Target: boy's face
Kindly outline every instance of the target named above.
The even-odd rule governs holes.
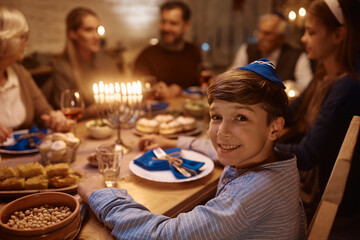
[[[274,141],[276,140],[284,122],[282,118],[278,118],[268,125],[267,122],[267,114],[260,104],[252,105],[247,105],[215,99],[210,108],[210,125],[208,133],[213,144],[218,154],[219,161],[224,165],[234,166],[238,168],[249,168],[265,162],[268,162],[273,152]]]

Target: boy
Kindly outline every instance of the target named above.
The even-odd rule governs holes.
[[[288,153],[282,153],[274,150],[274,145],[284,125],[284,115],[287,105],[287,99],[282,82],[278,78],[273,66],[267,59],[261,59],[244,67],[226,72],[218,76],[208,89],[208,99],[210,106],[210,120],[209,136],[217,154],[217,159],[225,166],[223,174],[219,182],[216,196],[204,205],[198,206],[188,213],[179,214],[175,219],[164,216],[150,213],[145,207],[132,200],[125,190],[115,189],[104,189],[92,192],[96,188],[91,187],[88,181],[79,184],[78,192],[83,199],[88,202],[93,211],[106,226],[114,226],[112,233],[119,239],[252,239],[305,239],[305,221],[302,205],[299,199],[299,180],[295,156]],[[208,140],[185,137],[170,141],[158,136],[149,136],[141,139],[138,145],[142,148],[150,148],[159,145],[163,147],[186,147],[190,149],[206,152],[215,159],[213,151],[209,153],[210,146]],[[150,141],[152,145],[145,147],[144,143]]]

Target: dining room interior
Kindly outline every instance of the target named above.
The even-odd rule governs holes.
[[[257,123],[249,120],[257,110],[251,107],[270,101],[271,97],[238,105],[239,98],[214,95],[229,71],[251,72],[271,83],[276,91],[282,90],[287,98],[272,102],[278,106],[261,105],[261,112],[276,111],[274,119],[267,118],[266,131],[282,117],[281,132],[271,139],[275,160],[270,157],[263,162],[266,170],[277,172],[276,167],[267,169],[269,165],[296,159],[296,152],[288,151],[287,147],[297,150],[297,143],[308,150],[298,157],[307,167],[298,162],[299,171],[294,173],[286,169],[288,194],[293,187],[300,190],[293,195],[284,195],[269,187],[266,191],[277,193],[294,215],[281,228],[287,228],[282,239],[307,239],[307,227],[313,226],[325,188],[327,202],[334,203],[331,198],[336,195],[336,206],[331,206],[332,216],[323,227],[321,219],[317,221],[313,239],[356,239],[360,215],[360,205],[350,199],[360,191],[351,192],[359,181],[359,129],[347,133],[353,144],[350,151],[341,150],[349,165],[338,167],[335,162],[346,162],[337,157],[343,142],[348,127],[360,123],[357,116],[350,125],[352,117],[360,114],[360,108],[355,103],[360,97],[351,97],[351,107],[344,101],[335,106],[327,105],[327,109],[345,106],[344,119],[338,116],[334,121],[343,121],[336,131],[316,137],[317,132],[311,128],[326,117],[317,101],[326,101],[332,85],[325,85],[323,92],[311,87],[323,64],[322,59],[309,56],[305,35],[309,37],[309,9],[314,1],[319,3],[323,0],[179,0],[191,10],[191,20],[181,19],[182,29],[176,31],[176,22],[167,23],[165,12],[173,9],[159,8],[175,0],[0,0],[0,7],[18,9],[25,17],[28,27],[23,57],[13,64],[22,66],[29,73],[50,109],[59,113],[54,119],[62,119],[63,128],[59,131],[52,125],[37,124],[38,118],[44,123],[44,115],[35,116],[31,128],[13,128],[0,146],[0,239],[37,239],[41,237],[49,239],[117,239],[130,236],[136,239],[156,238],[203,239],[211,233],[202,233],[202,229],[212,229],[213,219],[221,215],[221,222],[228,215],[228,220],[219,225],[219,232],[214,231],[213,238],[236,239],[262,235],[253,230],[235,231],[236,225],[259,224],[259,231],[264,230],[261,219],[241,219],[248,214],[254,217],[251,207],[258,201],[256,193],[234,213],[230,213],[239,200],[226,190],[237,178],[245,179],[243,185],[233,185],[248,195],[248,189],[261,189],[262,183],[254,181],[250,173],[265,170],[260,168],[237,167],[222,155],[244,147],[248,131],[243,132],[244,138],[237,136],[238,126]],[[86,61],[72,61],[69,42],[81,41],[81,36],[72,37],[69,14],[79,8],[96,19],[96,35],[100,40],[98,53],[105,57],[98,60],[105,68],[94,67],[98,62],[87,65]],[[158,57],[140,59],[147,50],[158,46],[172,58],[177,54],[166,43],[166,30],[174,35],[181,31],[179,39],[181,50],[188,43],[196,47],[198,53],[183,62],[185,67],[169,58],[179,70],[168,83],[163,75],[156,72]],[[49,222],[41,226],[26,221],[29,211],[54,211],[52,206],[68,210],[65,201],[52,199],[52,192],[69,194],[67,202],[80,202],[63,218],[49,215]],[[180,84],[176,75],[186,74],[186,67],[198,58],[196,81]],[[265,54],[258,45],[262,37],[282,43]],[[129,218],[117,225],[115,217],[101,217],[100,209],[108,214],[117,211],[128,214]],[[330,145],[328,153],[333,158],[329,164],[318,158],[327,148],[321,141],[335,139]],[[60,91],[55,82],[66,77],[72,66],[72,82]],[[169,233],[160,223],[175,220],[180,230]],[[326,185],[328,177],[341,176],[343,186]],[[21,207],[21,200],[33,195],[37,205]],[[220,207],[216,205],[216,200],[224,192],[231,198]],[[237,104],[239,113],[224,124],[228,113],[233,113],[232,104]],[[247,64],[235,65],[240,53],[245,51]],[[261,26],[266,20],[277,22],[271,31]],[[320,142],[314,146],[302,146],[307,137]],[[290,116],[280,109],[281,101],[293,111]],[[221,141],[215,144],[211,135],[218,123],[219,127],[215,134]],[[1,96],[8,88],[0,82],[0,104],[4,100]],[[251,67],[253,63],[271,68],[259,71]],[[41,199],[41,194],[49,194],[51,205]],[[0,116],[0,140],[5,130]],[[61,227],[71,219],[75,219],[72,227]],[[90,68],[98,68],[105,75],[98,75]],[[328,2],[350,2],[354,0],[324,0]],[[210,220],[205,225],[198,222],[207,216]],[[116,189],[111,193],[99,190],[99,186],[105,189]],[[231,125],[228,135],[219,133]],[[291,157],[279,154],[280,151],[291,152]],[[335,125],[328,123],[323,129],[327,131]],[[263,219],[270,219],[273,213],[268,211]],[[321,98],[311,97],[308,89],[312,91]],[[235,175],[229,175],[229,166],[234,168]],[[342,78],[349,72],[342,72],[335,77]],[[291,203],[286,201],[298,195],[298,199]],[[287,217],[276,215],[281,223]],[[116,67],[117,75],[112,75],[112,66]],[[307,79],[301,86],[297,78]],[[267,145],[271,134],[277,131],[275,126],[272,133],[267,135]],[[65,58],[72,64],[63,66]],[[259,127],[255,132],[264,137]],[[351,94],[360,89],[358,83]],[[265,182],[276,181],[269,176]],[[142,66],[147,60],[150,68]],[[287,134],[294,129],[297,135]],[[2,39],[0,23],[0,49]],[[229,112],[221,108],[228,105]],[[128,209],[120,205],[131,204]],[[273,64],[266,59],[279,61]],[[282,94],[272,96],[280,99]],[[170,66],[168,72],[175,72]],[[193,226],[187,228],[185,222]],[[230,143],[227,137],[235,141]],[[91,195],[90,190],[97,192]]]

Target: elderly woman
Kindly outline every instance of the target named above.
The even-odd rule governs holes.
[[[43,127],[50,127],[57,131],[64,131],[69,129],[70,124],[63,114],[59,111],[54,111],[45,98],[28,72],[15,62],[23,59],[24,50],[28,43],[28,33],[29,29],[24,15],[16,9],[0,6],[0,98],[0,143],[5,141],[11,134],[12,130],[30,128],[32,125],[37,124]]]
[[[53,87],[52,100],[54,108],[59,108],[61,92],[66,89],[78,89],[84,98],[85,106],[85,111],[83,118],[93,117],[97,115],[97,110],[94,104],[93,94],[92,89],[93,83],[98,83],[99,81],[112,82],[119,80],[120,72],[117,67],[115,61],[101,52],[101,40],[97,30],[100,25],[99,18],[96,13],[90,9],[82,7],[78,7],[70,11],[66,18],[67,40],[64,52],[61,57],[54,66],[52,81]]]

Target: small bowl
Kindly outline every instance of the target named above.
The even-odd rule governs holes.
[[[78,200],[71,195],[59,192],[46,192],[42,193],[37,193],[20,198],[13,201],[4,206],[0,212],[0,239],[5,239],[9,240],[22,239],[32,240],[41,239],[74,239],[79,231],[81,223],[80,220],[80,205]],[[57,206],[66,206],[70,208],[72,212],[68,217],[56,224],[50,226],[28,230],[10,228],[6,224],[11,215],[16,211],[26,210],[32,207],[37,207],[46,204]]]
[[[87,128],[89,132],[91,137],[97,139],[103,139],[108,138],[112,136],[114,130],[112,128],[105,124],[102,124],[101,121],[97,120],[91,120],[86,123],[86,128]]]
[[[208,107],[206,103],[205,105],[205,102],[201,100],[196,100],[186,99],[186,100],[183,104],[183,106],[185,113],[194,117],[197,119],[203,119],[208,110]]]

